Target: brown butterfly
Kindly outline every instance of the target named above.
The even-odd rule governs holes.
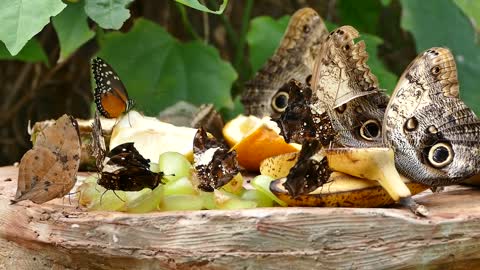
[[[155,189],[162,181],[164,176],[162,172],[157,173],[150,170],[150,160],[143,157],[134,146],[134,142],[129,142],[121,144],[112,149],[107,153],[102,131],[101,122],[98,114],[96,111],[92,128],[92,156],[95,157],[97,169],[100,174],[100,178],[96,182],[108,190],[139,191],[145,188]]]
[[[56,198],[60,198],[67,194],[72,189],[76,182],[76,175],[80,164],[81,144],[77,121],[71,116],[67,115],[63,115],[52,125],[47,127],[36,135],[35,143],[32,149],[26,152],[20,161],[17,192],[15,199],[12,203],[24,200],[29,200],[40,204]]]
[[[329,145],[337,147],[369,147],[382,146],[381,125],[385,108],[388,102],[388,97],[378,86],[377,78],[372,74],[366,62],[368,58],[363,41],[355,43],[354,39],[359,37],[359,32],[350,26],[343,26],[331,32],[325,41],[321,44],[314,68],[312,83],[312,95],[295,94],[295,91],[302,91],[306,94],[310,91],[298,84],[289,83],[288,87],[296,97],[288,106],[283,114],[277,121],[282,128],[283,134],[293,134],[295,142],[301,142],[301,137],[307,135],[316,138],[323,138],[322,145]]]
[[[464,179],[480,172],[480,121],[475,114],[459,97],[459,87],[456,66],[453,56],[447,48],[432,48],[422,53],[414,59],[401,76],[393,93],[385,113],[385,119],[383,123],[383,138],[386,144],[393,148],[395,152],[396,167],[400,173],[415,181],[432,186],[440,186],[458,183]]]
[[[267,116],[277,116],[284,111],[288,103],[288,93],[280,89],[282,85],[292,79],[303,82],[310,82],[314,60],[317,54],[319,45],[328,33],[323,21],[316,11],[310,8],[302,8],[293,14],[288,25],[281,42],[274,54],[267,62],[257,73],[253,79],[247,82],[241,100],[245,108],[246,115],[255,115],[259,117]]]
[[[199,128],[194,137],[193,149],[194,157],[194,166],[196,171],[196,175],[200,183],[198,186],[203,191],[211,192],[227,184],[239,171],[239,166],[236,157],[236,151],[229,151],[229,148],[224,144],[218,141],[213,137],[209,137],[203,128]]]

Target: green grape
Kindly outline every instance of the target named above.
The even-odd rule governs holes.
[[[146,213],[156,211],[163,197],[164,188],[161,184],[153,190],[145,189],[148,192],[137,192],[142,194],[135,199],[127,202],[123,209],[125,212],[132,213]]]
[[[201,210],[203,207],[203,200],[200,196],[192,195],[170,195],[164,197],[159,208],[163,211],[173,211],[178,210],[176,211],[187,210]]]
[[[263,193],[277,203],[282,206],[287,206],[287,204],[275,196],[270,190],[270,184],[274,179],[271,177],[264,175],[260,175],[251,180],[251,184],[255,189]]]
[[[124,191],[117,191],[109,190],[107,191],[102,193],[99,197],[92,201],[88,208],[91,210],[98,210],[115,211],[120,210],[125,204],[127,197]]]
[[[165,196],[174,195],[194,195],[197,193],[188,177],[182,177],[182,178],[170,181],[164,185],[164,194]]]
[[[272,207],[273,205],[273,200],[262,192],[255,189],[253,190],[246,190],[241,196],[241,200],[253,201],[257,203],[257,207]]]
[[[185,156],[179,153],[175,152],[165,152],[160,155],[158,165],[158,170],[164,173],[164,179],[166,182],[173,181],[180,178],[184,177],[189,176],[191,167],[192,167],[190,163]]]
[[[202,198],[203,202],[203,208],[211,210],[212,209],[216,209],[217,207],[215,202],[214,193],[212,192],[208,192],[200,191],[200,192],[199,196]]]
[[[156,173],[160,172],[159,168],[157,163],[150,162],[149,165],[150,165],[150,169],[152,172],[156,172]]]
[[[249,201],[245,201],[240,199],[240,197],[239,197],[234,194],[230,193],[220,190],[216,190],[215,189],[214,194],[215,203],[218,209],[230,209],[230,210],[234,209],[255,208],[257,204],[255,203],[257,202]]]
[[[105,190],[106,189],[97,184],[98,175],[96,174],[92,174],[92,175],[86,178],[83,182],[77,189],[77,195],[76,195],[80,205],[84,206],[88,206],[91,202],[100,197],[100,196]]]
[[[242,193],[245,189],[243,187],[243,181],[244,183],[241,173],[238,173],[235,177],[230,180],[227,184],[220,188],[223,190],[230,193],[238,195]]]

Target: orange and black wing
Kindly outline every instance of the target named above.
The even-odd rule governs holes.
[[[94,100],[98,110],[105,118],[116,118],[130,109],[133,105],[133,101],[129,99],[128,94],[124,85],[117,74],[110,65],[102,59],[98,57],[92,60],[92,68],[96,85],[94,93]]]

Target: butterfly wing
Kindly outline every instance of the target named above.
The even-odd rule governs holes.
[[[34,147],[25,154],[20,162],[17,192],[14,202],[28,199],[36,203],[43,203],[52,199],[61,197],[67,194],[73,187],[76,181],[76,174],[80,165],[81,144],[77,122],[73,117],[64,115],[53,124],[38,134]]]
[[[254,115],[261,117],[269,115],[273,116],[277,116],[284,110],[287,105],[288,99],[288,94],[280,90],[283,84],[293,79],[304,82],[310,78],[311,72],[318,48],[318,46],[328,33],[326,27],[321,18],[316,11],[310,8],[302,8],[296,12],[291,18],[280,44],[274,54],[267,62],[257,73],[254,78],[246,83],[244,92],[241,100],[245,108],[246,115]]]
[[[130,110],[133,105],[133,101],[129,97],[124,85],[117,74],[110,65],[102,59],[98,57],[92,60],[92,69],[96,86],[94,93],[94,100],[98,110],[105,118],[116,118],[126,111]]]
[[[229,182],[234,176],[238,174],[239,169],[235,151],[229,151],[227,146],[219,142],[214,138],[209,138],[206,132],[203,128],[199,128],[194,137],[194,144],[193,151],[194,155],[196,175],[199,181],[198,187],[204,191],[211,192],[215,189],[223,186]]]
[[[163,173],[152,172],[150,169],[149,159],[145,159],[134,146],[134,142],[129,142],[117,146],[109,152],[104,162],[100,178],[97,183],[107,189],[115,190],[132,191],[138,191],[147,188],[153,189],[159,185],[162,181]]]
[[[431,48],[414,59],[401,76],[387,107],[383,124],[385,142],[395,150],[395,158],[397,169],[403,174],[418,182],[434,186],[444,185],[456,183],[480,171],[480,122],[473,111],[469,109],[459,97],[459,88],[455,61],[450,51],[445,48]]]
[[[388,97],[378,88],[378,80],[367,65],[368,55],[365,49],[365,43],[361,41],[355,43],[354,39],[359,37],[358,31],[350,26],[342,26],[329,34],[325,41],[321,44],[313,72],[312,87],[317,97],[315,107],[318,112],[327,112],[331,118],[332,124],[338,135],[335,142],[338,146],[357,147],[373,147],[382,145],[381,126],[384,111],[387,105]]]

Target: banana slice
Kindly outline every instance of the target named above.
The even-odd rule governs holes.
[[[380,184],[379,182],[369,180],[356,177],[339,172],[333,172],[330,177],[329,182],[306,195],[300,195],[294,198],[289,195],[283,184],[287,178],[277,179],[270,184],[270,190],[281,200],[285,202],[290,206],[329,207],[358,207],[362,208],[375,207],[380,207],[396,203],[393,199]],[[429,188],[422,184],[411,182],[406,178],[402,176],[401,179],[402,183],[408,187],[410,194],[417,194]]]

